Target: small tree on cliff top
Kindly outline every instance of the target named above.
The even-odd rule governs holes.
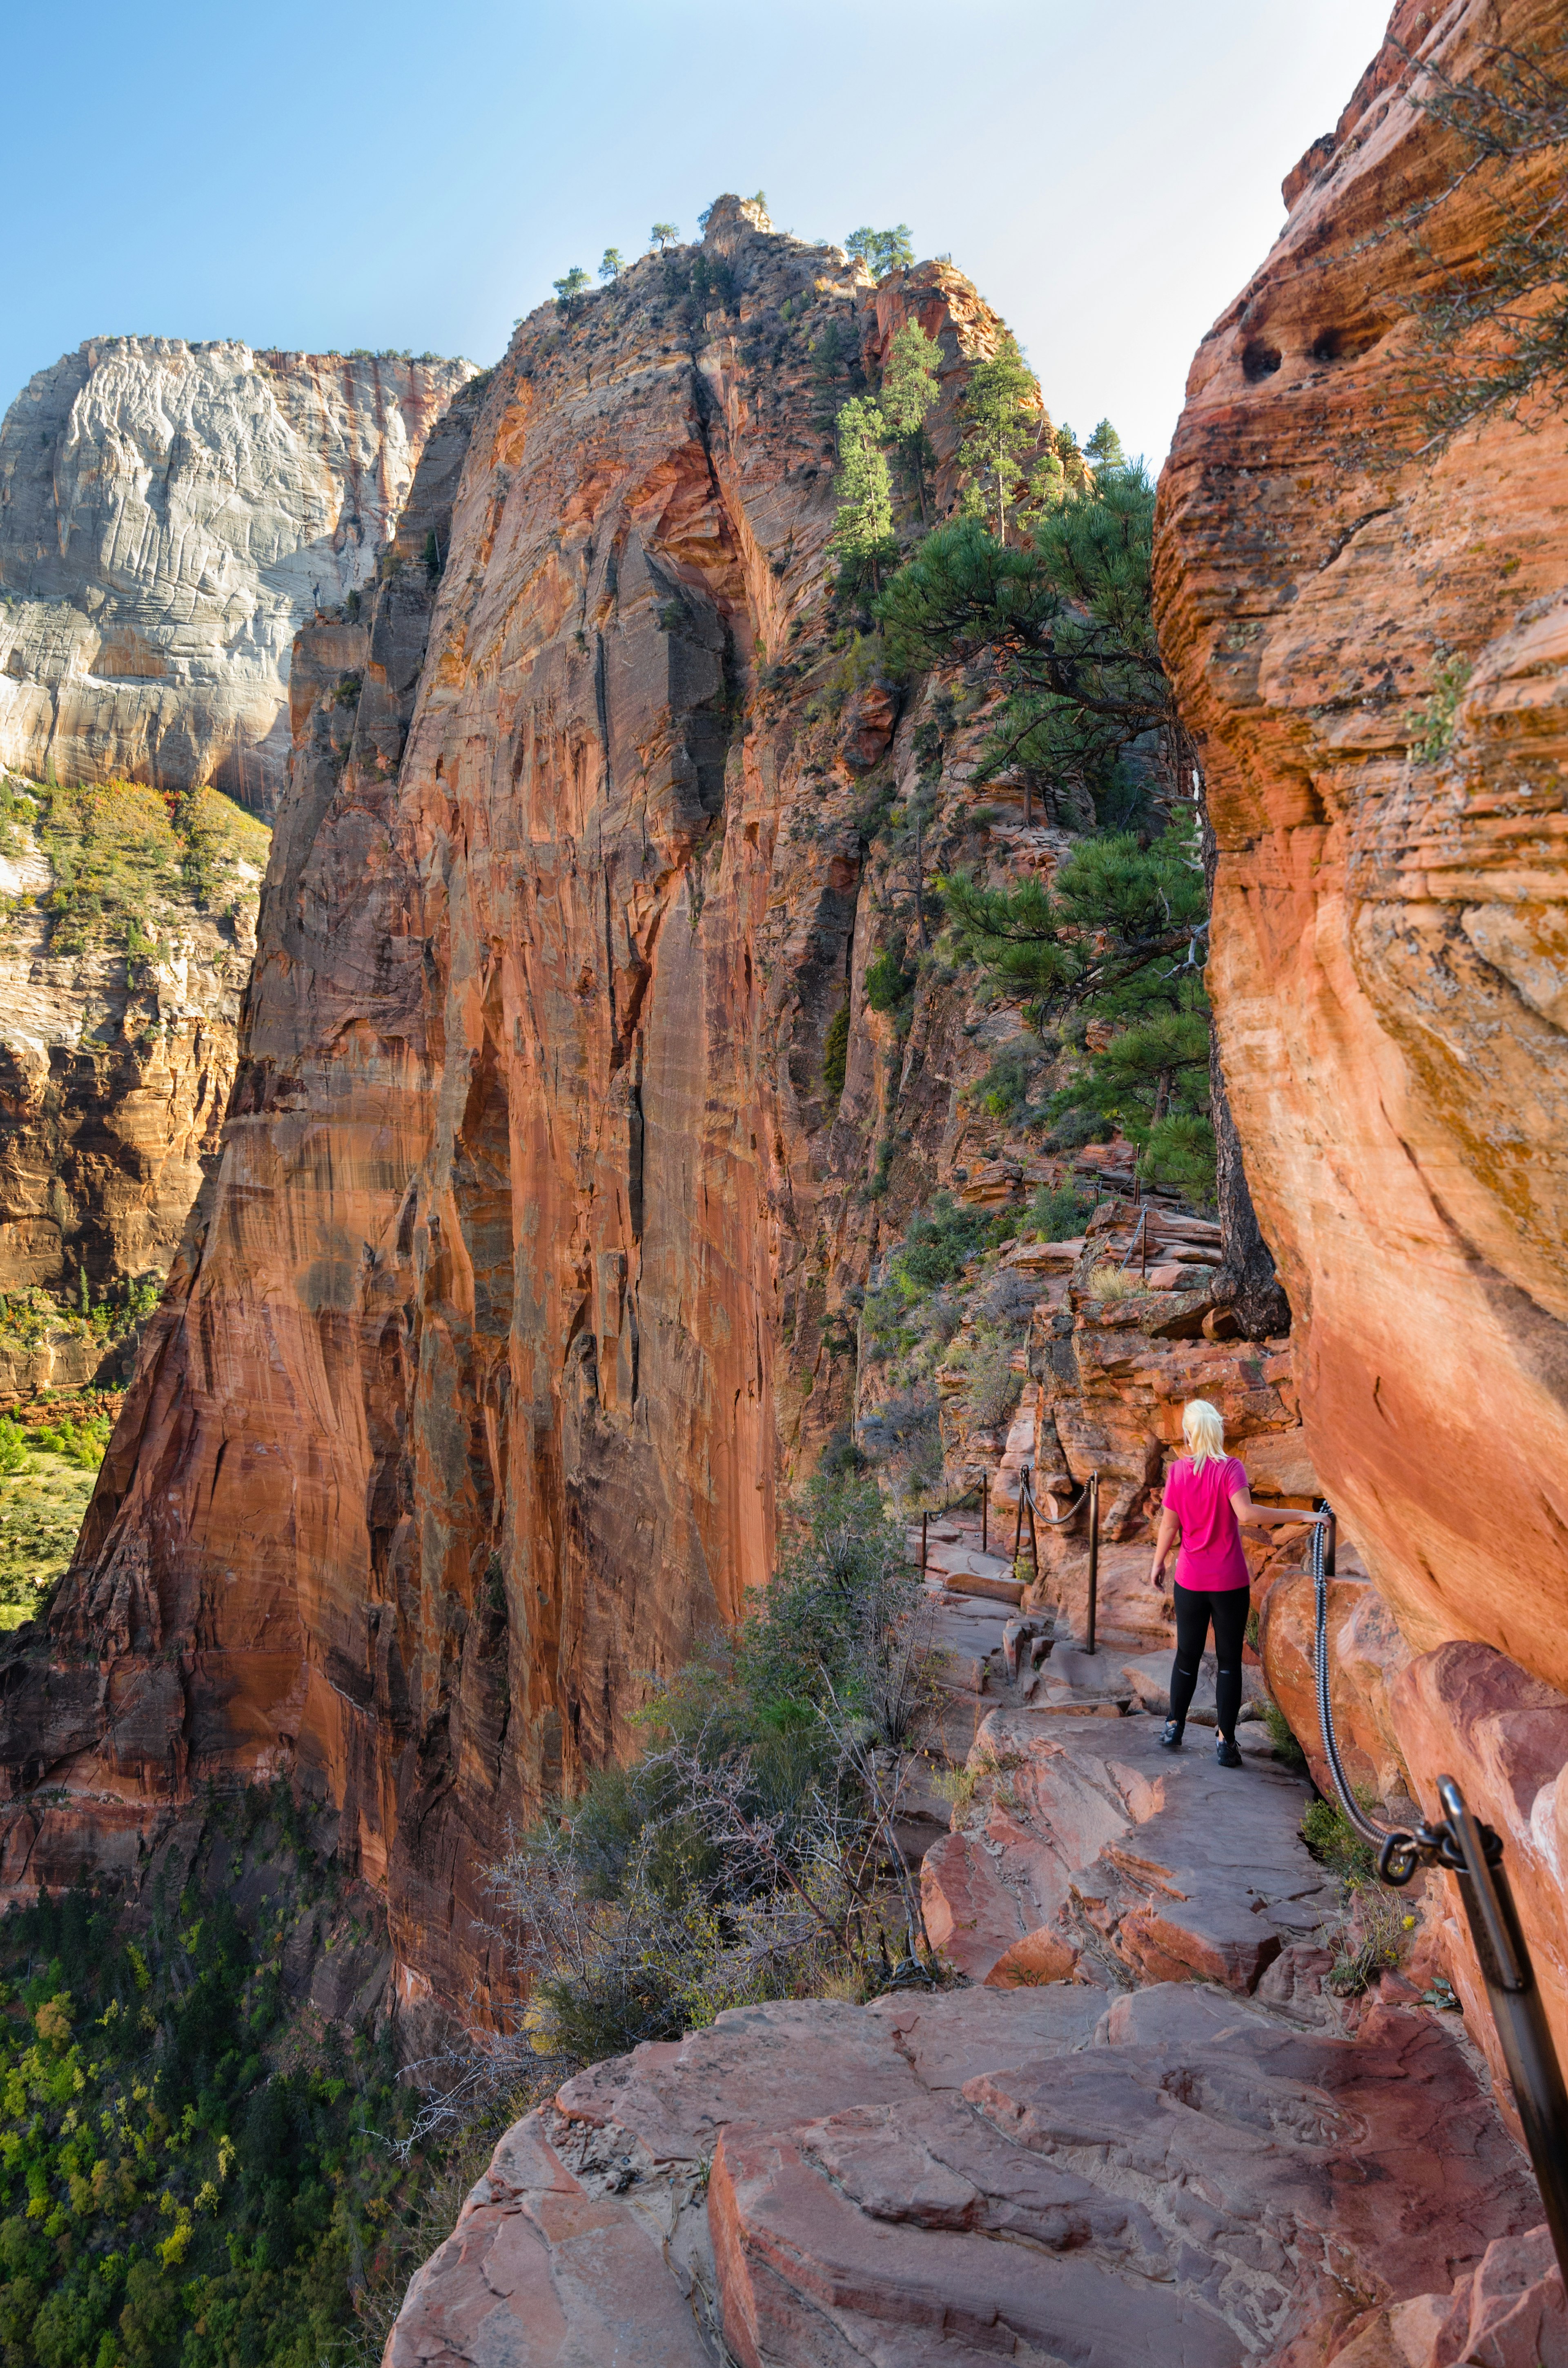
[[[667,222],[655,222],[652,226],[650,236],[658,246],[660,253],[664,253],[668,245],[677,240],[679,235],[677,225]]]
[[[599,268],[599,276],[602,281],[612,282],[619,278],[625,267],[625,259],[618,248],[611,246],[605,250]]]
[[[567,316],[573,312],[590,285],[589,274],[581,267],[573,267],[568,272],[551,283],[555,291],[558,313]]]
[[[909,227],[905,222],[880,231],[865,225],[850,233],[845,244],[847,255],[866,262],[879,282],[895,268],[908,268],[915,260]]]

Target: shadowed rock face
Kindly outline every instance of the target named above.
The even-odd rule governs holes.
[[[254,352],[241,343],[135,337],[92,340],[28,382],[0,426],[0,761],[33,778],[98,781],[118,774],[174,790],[209,781],[260,812],[271,812],[287,777],[289,651],[296,630],[315,609],[363,586],[404,499],[427,433],[473,369],[468,362]]]
[[[347,1854],[387,1892],[402,1964],[460,2002],[481,1963],[482,1872],[506,1828],[579,1768],[624,1748],[648,1684],[770,1571],[778,1459],[845,1417],[853,1341],[841,1321],[826,1351],[826,1275],[862,1273],[874,1212],[846,1190],[866,1176],[877,1087],[862,1046],[836,1112],[822,1084],[823,1039],[864,947],[855,807],[870,714],[811,723],[803,694],[757,681],[824,586],[832,483],[810,352],[832,309],[858,343],[886,336],[915,308],[942,337],[949,384],[933,440],[950,462],[960,358],[996,326],[961,277],[937,265],[875,292],[833,253],[774,236],[731,199],[714,210],[701,259],[731,293],[706,319],[655,257],[571,319],[534,315],[489,383],[460,398],[427,447],[369,618],[302,634],[290,683],[295,770],[277,827],[224,1151],[151,1332],[47,1645],[24,1646],[8,1668],[4,1755],[15,1783],[62,1785],[28,1859],[28,1882],[87,1851],[100,1796],[147,1813],[195,1783],[291,1769],[341,1803]],[[423,559],[432,531],[446,563],[437,586]]]
[[[1408,382],[1413,331],[1403,309],[1426,266],[1391,217],[1457,173],[1467,152],[1412,99],[1392,36],[1463,76],[1495,40],[1524,49],[1562,30],[1546,0],[1401,11],[1326,160],[1307,178],[1275,251],[1199,347],[1161,498],[1156,565],[1161,641],[1204,761],[1220,853],[1211,982],[1227,1076],[1254,1191],[1299,1320],[1301,1402],[1313,1463],[1417,1650],[1459,1634],[1483,1640],[1560,1688],[1568,1686],[1568,877],[1562,814],[1568,613],[1563,602],[1568,458],[1559,418],[1534,434],[1499,418],[1441,451],[1428,450]],[[1434,745],[1433,664],[1452,652],[1472,666],[1447,748]],[[1475,184],[1428,228],[1443,253],[1487,232]]]

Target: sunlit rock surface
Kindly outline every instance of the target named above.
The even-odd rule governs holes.
[[[155,1320],[48,1640],[29,1640],[9,1669],[2,1749],[13,1787],[61,1789],[28,1869],[65,1871],[101,1795],[154,1804],[196,1784],[290,1771],[342,1805],[345,1856],[385,1889],[405,1980],[460,2001],[483,1966],[483,1871],[508,1827],[579,1770],[631,1747],[646,1689],[772,1569],[778,1474],[854,1413],[851,1283],[864,1279],[882,1210],[863,1191],[893,1109],[905,1167],[894,1224],[931,1193],[964,1076],[961,996],[923,1005],[903,1100],[890,1023],[866,1024],[859,980],[882,923],[862,897],[861,759],[889,718],[819,699],[835,658],[820,638],[833,473],[812,357],[831,318],[850,351],[871,351],[916,310],[943,347],[934,500],[951,501],[963,367],[999,325],[959,272],[933,264],[876,290],[835,250],[802,246],[729,199],[710,217],[701,261],[731,291],[705,306],[653,256],[569,319],[544,307],[430,439],[372,601],[300,637],[292,678],[293,778],[277,825],[226,1144]],[[824,1037],[847,996],[857,1015],[841,1101],[823,1083]]]
[[[1483,2329],[1506,2318],[1558,2335],[1562,2306],[1528,2176],[1459,2044],[1423,2010],[1373,2009],[1353,2038],[1326,2016],[1288,2012],[1193,1983],[1167,1983],[1110,2001],[1093,1987],[1057,1982],[1040,1988],[883,1999],[870,2009],[816,2002],[732,2011],[680,2044],[651,2044],[578,2078],[504,2138],[450,2237],[416,2275],[385,2349],[386,2367],[504,2361],[540,2368],[615,2358],[656,2368],[736,2360],[749,2368],[848,2368],[868,2359],[951,2368],[1010,2360],[1313,2368],[1393,2317],[1414,2339],[1418,2319]],[[1359,2362],[1449,2362],[1458,2351],[1372,2351]]]

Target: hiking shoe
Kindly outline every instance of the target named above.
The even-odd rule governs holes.
[[[1232,1769],[1240,1768],[1244,1764],[1238,1747],[1233,1739],[1221,1736],[1217,1740],[1215,1757],[1219,1765]]]
[[[1181,1748],[1183,1740],[1183,1728],[1174,1720],[1168,1719],[1158,1740],[1163,1748],[1175,1749]]]

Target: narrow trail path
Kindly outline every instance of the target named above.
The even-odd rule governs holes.
[[[1453,2017],[1426,2009],[1397,1974],[1353,2002],[1331,1995],[1324,1930],[1339,1896],[1300,1838],[1308,1782],[1276,1761],[1261,1721],[1242,1724],[1243,1769],[1221,1770],[1200,1725],[1175,1755],[1158,1747],[1168,1660],[1157,1599],[1123,1578],[1114,1549],[1096,1655],[1006,1600],[1009,1564],[982,1555],[968,1523],[945,1520],[926,1545],[944,1671],[945,1772],[934,1756],[910,1800],[904,1843],[918,1857],[931,1935],[965,1981],[944,1993],[760,2005],[582,2073],[505,2137],[453,2236],[416,2277],[387,2347],[387,2367],[686,2368],[992,2368],[998,2359],[1054,2368],[1446,2368],[1458,2360],[1568,2363],[1568,2328],[1532,2180]]]

